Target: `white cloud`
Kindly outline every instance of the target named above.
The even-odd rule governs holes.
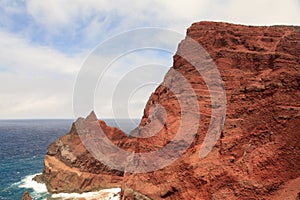
[[[180,28],[179,31],[183,28],[188,27],[190,23],[203,20],[223,20],[237,23],[258,24],[280,23],[299,24],[300,15],[299,0],[274,1],[270,0],[215,0],[210,1],[206,0],[187,0],[183,2],[182,0],[167,0],[163,1],[153,0],[154,1],[147,0],[143,1],[135,0],[129,2],[124,0],[113,1],[101,0],[74,0],[71,2],[67,0],[54,0],[50,1],[28,0],[27,5],[28,11],[37,22],[46,27],[51,31],[52,27],[60,28],[73,27],[78,27],[84,22],[90,21],[88,30],[93,27],[97,27],[97,17],[103,18],[118,17],[120,28],[114,27],[118,30],[125,30],[122,28],[130,28],[144,24],[148,25],[175,28]],[[104,19],[103,23],[107,23]]]
[[[70,118],[72,115],[72,110],[70,106],[69,106],[71,102],[64,96],[60,96],[56,94],[47,96],[43,95],[38,95],[27,95],[19,96],[19,98],[15,100],[14,96],[4,95],[4,97],[2,96],[0,107],[2,112],[0,117],[4,119],[13,118]]]
[[[0,32],[0,107],[1,109],[0,118],[23,118],[46,117],[72,117],[72,97],[73,85],[83,57],[80,55],[72,57],[67,56],[60,52],[49,48],[32,44],[20,37],[16,35],[4,32]]]
[[[275,1],[271,0],[253,0],[249,1],[245,0],[244,1],[238,0],[228,0],[223,3],[217,4],[211,3],[209,9],[211,12],[211,20],[219,20],[232,22],[244,24],[257,25],[289,24],[300,25],[300,2],[297,0]]]
[[[14,0],[2,0],[0,4],[0,22],[1,26],[0,31],[0,118],[7,118],[72,117],[72,92],[77,73],[84,58],[91,46],[95,46],[106,39],[121,32],[144,26],[150,26],[168,28],[184,34],[191,23],[204,20],[224,21],[243,24],[265,25],[272,24],[289,24],[300,25],[300,0],[273,1],[269,0],[168,0],[161,1],[157,0],[134,0],[130,1],[124,0],[109,1],[105,0],[53,0],[49,1],[29,0],[23,2]],[[149,63],[149,59],[158,64],[164,64],[171,56],[156,58],[152,55],[142,59],[141,55],[132,55],[119,63],[129,69],[129,64],[138,65]],[[148,88],[145,92],[141,91],[131,101],[137,103],[138,107],[130,106],[133,110],[129,111],[132,116],[139,116],[142,111],[141,103],[147,100],[145,96],[149,93]],[[109,97],[103,97],[100,92],[99,97],[105,102],[97,107],[102,117],[112,117]],[[118,82],[118,75],[123,71],[117,68],[108,73],[107,80],[112,82],[107,85]],[[118,47],[127,45],[126,40],[120,43]],[[58,46],[54,44],[57,40],[62,43]],[[71,56],[70,52],[80,52]],[[173,39],[162,41],[167,43]],[[66,49],[65,53],[60,49]]]
[[[73,80],[58,80],[56,81],[50,78],[46,79],[40,79],[18,76],[13,76],[6,74],[1,73],[0,80],[1,78],[0,98],[1,96],[0,107],[1,112],[0,114],[0,118],[4,119],[9,118],[69,118],[73,116],[72,107],[72,98],[71,100],[73,86],[72,84]]]
[[[95,93],[95,112],[102,118],[127,118],[128,115],[132,118],[141,118],[143,113],[144,106],[150,95],[162,81],[165,74],[171,65],[171,61],[172,55],[168,55],[159,57],[157,55],[157,50],[145,50],[141,52],[132,52],[129,54],[116,60],[105,72],[104,76],[100,78]],[[165,57],[169,57],[169,59],[165,59]]]
[[[2,0],[0,3],[0,7],[2,8],[5,13],[10,14],[17,14],[21,13],[24,9],[23,8],[19,6],[18,1],[14,0]]]
[[[49,73],[62,74],[69,74],[76,73],[79,69],[82,58],[81,56],[75,57],[66,56],[66,55],[60,52],[45,46],[35,45],[14,34],[4,32],[0,32],[0,61],[1,67],[7,68],[7,70],[12,71],[16,73],[24,73],[39,74],[41,73],[49,75]]]

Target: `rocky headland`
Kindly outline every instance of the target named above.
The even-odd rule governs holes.
[[[74,192],[78,193],[118,187],[122,189],[122,199],[232,199],[299,199],[300,191],[300,43],[299,27],[285,26],[259,27],[210,22],[197,22],[187,29],[187,37],[180,43],[172,66],[161,85],[151,95],[146,105],[139,127],[128,136],[117,128],[108,126],[92,112],[86,119],[80,118],[73,124],[72,129],[49,146],[44,161],[43,176],[38,178],[45,183],[49,192],[54,193],[66,192],[70,193]],[[78,131],[78,125],[89,124],[83,128],[88,133],[94,125],[101,127],[105,135],[115,146],[133,154],[154,152],[171,143],[173,151],[163,157],[172,157],[174,152],[181,154],[177,159],[160,169],[142,173],[144,168],[140,164],[141,172],[135,174],[126,166],[122,169],[117,169],[96,159],[83,144]],[[227,99],[221,101],[220,105],[211,99],[212,95],[218,96],[222,91],[214,90],[214,85],[207,86],[207,82],[213,83],[215,76],[209,76],[211,60],[216,64],[223,82],[216,87],[222,87]],[[216,134],[217,142],[206,156],[200,157],[199,153],[206,135],[209,131],[221,129],[220,135]],[[195,50],[187,47],[188,38],[192,38],[206,50],[210,56],[199,55]],[[226,104],[226,114],[218,127],[210,124],[219,117],[216,111]],[[181,106],[194,103],[190,92],[191,88],[195,97],[199,112],[194,113],[194,109],[183,110]],[[195,67],[201,56],[201,65],[209,77],[202,77]],[[186,88],[176,73],[180,73],[189,84]],[[111,158],[118,161],[120,154],[111,153]],[[180,137],[176,137],[180,130],[185,130]],[[191,139],[192,143],[186,146],[185,141]],[[195,120],[199,125],[194,129]],[[157,162],[157,158],[153,158],[153,163]]]

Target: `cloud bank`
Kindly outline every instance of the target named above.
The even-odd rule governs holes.
[[[82,64],[91,51],[100,43],[121,32],[142,27],[159,27],[171,29],[183,34],[191,23],[205,20],[224,21],[242,24],[257,25],[268,25],[281,24],[300,25],[300,0],[277,1],[267,0],[210,0],[189,0],[185,1],[175,0],[160,1],[156,0],[147,0],[143,1],[135,0],[129,2],[124,0],[113,1],[103,0],[53,0],[49,1],[31,0],[24,1],[12,0],[1,0],[0,5],[0,114],[0,119],[15,118],[73,118],[72,101],[73,88],[78,73]],[[118,67],[108,73],[107,79],[112,83],[116,82],[122,65],[125,70],[131,69],[128,63],[141,65],[154,61],[168,68],[172,62],[172,54],[146,54],[140,53],[119,61]],[[139,117],[142,113],[143,106],[154,85],[136,93],[131,100],[129,113],[133,117]],[[111,99],[101,96],[101,90],[95,97],[104,102],[96,105],[98,115],[102,118],[108,118],[113,117],[112,110],[110,105]],[[125,40],[122,45],[127,45]]]

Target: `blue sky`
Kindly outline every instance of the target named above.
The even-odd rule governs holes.
[[[49,1],[39,0],[0,0],[0,119],[15,118],[73,118],[72,98],[75,81],[82,64],[92,50],[103,41],[122,32],[141,27],[158,27],[170,29],[184,34],[191,23],[205,20],[230,22],[242,24],[261,25],[283,24],[300,25],[300,0],[277,1],[271,0],[190,0],[183,1],[175,0],[160,1],[156,0],[134,0],[130,1],[120,0],[113,1],[103,0],[53,0]],[[172,63],[172,53],[151,54],[142,53],[131,57],[139,61],[139,65],[147,63],[151,60],[165,66],[167,70]],[[140,105],[136,107],[132,104],[129,111],[133,117],[141,117],[143,104],[152,90],[147,87],[144,92],[139,93],[134,101]],[[114,117],[111,113],[110,105],[95,105],[98,116],[102,118]],[[111,69],[110,76],[115,76],[118,74]],[[131,63],[129,59],[125,62]],[[123,45],[127,45],[125,40]]]

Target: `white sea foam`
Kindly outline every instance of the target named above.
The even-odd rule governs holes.
[[[17,187],[22,188],[29,188],[33,189],[36,193],[46,193],[47,191],[46,185],[41,183],[39,183],[33,180],[33,178],[37,175],[38,175],[40,174],[36,174],[34,175],[29,175],[25,177],[25,178],[21,180],[20,185]]]
[[[46,196],[47,196],[48,192],[45,184],[39,183],[31,179],[33,179],[36,175],[40,175],[39,174],[35,174],[33,175],[29,175],[23,178],[20,182],[16,183],[16,186],[17,184],[19,188],[23,188],[32,189],[33,191],[33,192],[29,194],[34,198],[42,198]]]
[[[119,188],[113,188],[109,189],[104,189],[97,192],[88,192],[80,194],[78,193],[63,193],[53,194],[52,193],[51,198],[56,198],[65,200],[70,199],[76,199],[83,198],[87,200],[97,199],[102,200],[120,200],[120,195],[121,189]]]
[[[80,193],[64,193],[52,194],[50,198],[62,200],[66,200],[70,199],[71,200],[83,198],[87,200],[92,200],[96,199],[101,200],[120,200],[120,195],[121,189],[119,188],[113,188],[109,189],[105,189],[95,192],[89,192],[78,194]],[[46,197],[49,193],[48,192],[45,184],[39,183],[33,180],[32,180],[35,176],[40,174],[36,174],[32,175],[29,175],[25,177],[20,181],[16,183],[12,184],[20,188],[32,189],[34,191],[33,192],[29,194],[35,199],[41,199],[39,198],[46,199]]]

